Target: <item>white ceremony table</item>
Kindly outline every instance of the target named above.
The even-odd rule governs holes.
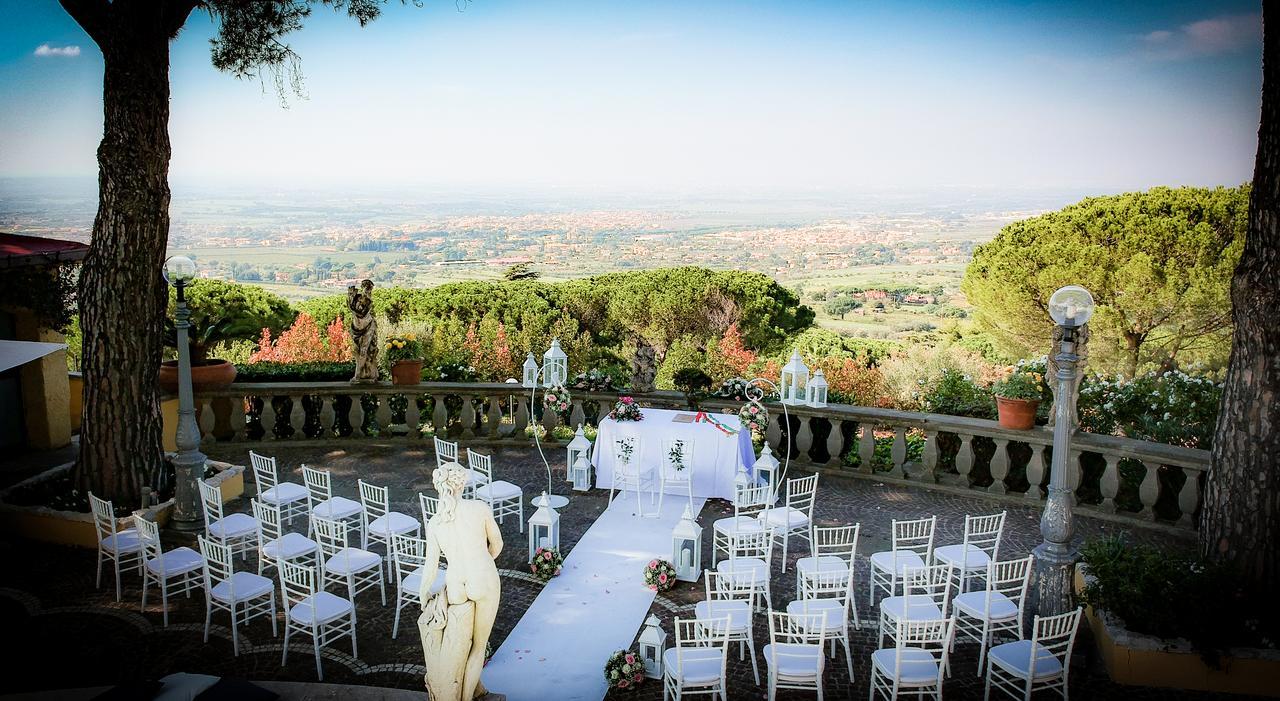
[[[657,472],[662,464],[663,441],[667,439],[687,439],[695,446],[687,469],[693,470],[693,493],[695,497],[734,499],[734,479],[740,465],[751,477],[755,458],[750,432],[741,428],[740,420],[736,415],[717,413],[711,414],[716,420],[739,433],[728,435],[708,422],[679,423],[672,420],[679,414],[694,415],[692,411],[642,408],[643,420],[638,422],[620,422],[604,417],[600,422],[591,462],[596,468],[596,488],[609,489],[613,483],[615,439],[633,435],[640,439],[640,469],[655,477],[654,491],[657,487]],[[672,486],[667,493],[683,494],[683,487]]]

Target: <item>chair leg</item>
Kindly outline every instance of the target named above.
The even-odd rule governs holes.
[[[144,571],[143,580],[143,585],[140,609],[140,611],[145,613],[146,603],[148,590],[149,578]]]
[[[167,579],[162,579],[160,583],[162,602],[162,615],[163,627],[167,628],[168,622],[167,584],[168,585]]]
[[[749,628],[747,642],[750,653],[754,679],[756,686],[760,684],[756,650],[754,644],[754,635]]]
[[[208,642],[209,633],[212,609],[211,603],[207,598],[206,603],[206,613],[203,640],[204,644]]]
[[[97,572],[95,582],[95,589],[100,589],[102,572],[103,552],[99,547],[97,559]]]
[[[785,573],[787,568],[787,558],[789,542],[791,533],[788,529],[784,534],[783,558],[782,561],[782,572]]]
[[[378,564],[378,579],[381,597],[381,603],[384,608],[386,605],[386,599],[385,582],[382,570],[382,565],[380,561]]]
[[[291,632],[291,627],[286,620],[286,630],[284,638],[282,653],[281,664],[282,668],[286,665],[287,659],[289,640]],[[288,615],[286,610],[286,616]]]
[[[523,495],[521,495],[519,499],[519,531],[522,535],[524,533],[523,526],[525,525],[524,510],[524,506]]]
[[[313,650],[315,658],[318,681],[323,681],[323,674],[321,662],[319,641],[318,638],[318,631],[313,628],[312,632],[313,642]]]
[[[278,635],[278,631],[276,619],[276,610],[274,593],[274,589],[272,589],[269,594],[269,608],[272,627],[273,639]]]
[[[119,557],[118,553],[112,558],[115,575],[116,595],[116,601],[118,604],[121,600],[121,574]]]
[[[230,608],[231,614],[231,624],[233,647],[233,656],[238,656],[238,631],[236,623],[236,606],[233,602]]]
[[[356,617],[354,607],[350,616],[351,632],[350,634],[352,646],[352,654],[353,658],[358,658],[358,654],[356,632]]]

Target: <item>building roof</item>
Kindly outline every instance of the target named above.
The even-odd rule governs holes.
[[[5,268],[29,265],[48,265],[64,262],[72,262],[82,260],[87,254],[90,247],[86,244],[65,240],[21,235],[0,232],[0,268]]]

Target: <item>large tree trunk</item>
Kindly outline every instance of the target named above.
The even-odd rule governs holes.
[[[1280,8],[1264,2],[1264,44],[1262,110],[1245,248],[1234,274],[1231,291],[1234,328],[1232,352],[1212,450],[1212,464],[1207,476],[1201,520],[1201,546],[1204,556],[1237,566],[1246,579],[1272,593],[1280,584],[1280,358],[1280,326],[1274,319],[1280,304]]]
[[[167,129],[169,113],[169,44],[172,19],[150,2],[119,1],[85,21],[69,0],[63,3],[97,42],[104,56],[104,135],[98,151],[100,199],[89,252],[81,271],[79,301],[83,334],[84,395],[80,455],[75,474],[78,485],[126,506],[138,503],[141,486],[155,475],[161,463],[161,421],[155,375],[161,358],[166,291],[161,272],[167,244],[170,196],[168,173],[171,150]]]

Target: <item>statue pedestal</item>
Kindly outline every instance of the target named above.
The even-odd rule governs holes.
[[[429,601],[418,621],[423,646],[426,670],[425,679],[429,696],[432,701],[471,701],[461,698],[464,672],[473,642],[475,603],[467,602],[442,607],[443,619],[429,617],[431,611],[437,608]],[[481,685],[475,698],[491,701],[505,701],[505,695],[489,693]]]

